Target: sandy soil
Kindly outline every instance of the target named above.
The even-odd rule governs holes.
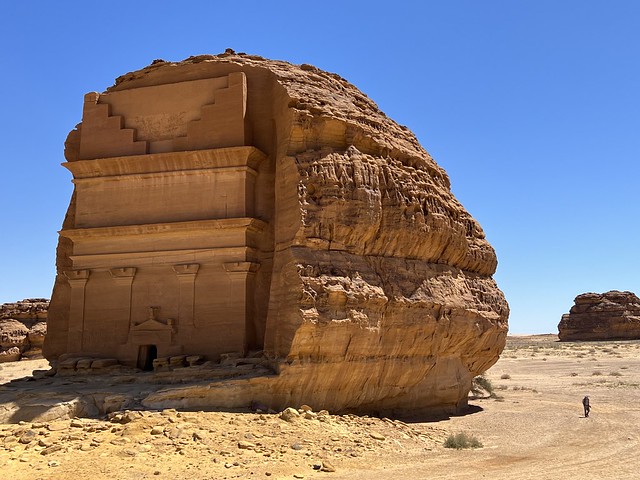
[[[485,376],[494,384],[494,398],[471,399],[473,413],[437,421],[412,423],[350,415],[310,414],[285,421],[276,414],[217,412],[132,412],[107,419],[61,420],[43,423],[0,424],[0,469],[3,478],[20,479],[112,478],[127,479],[161,478],[182,479],[275,479],[314,478],[368,480],[411,478],[418,479],[564,479],[570,478],[593,479],[640,478],[637,461],[640,442],[640,341],[560,343],[554,335],[510,338],[501,359]],[[0,384],[26,375],[33,369],[44,368],[42,360],[0,365]],[[446,436],[464,431],[482,441],[484,448],[461,450],[443,448]],[[583,416],[581,398],[588,393],[593,409],[588,419]]]

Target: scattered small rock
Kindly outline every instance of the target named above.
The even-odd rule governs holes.
[[[170,439],[174,440],[178,439],[182,437],[184,433],[184,428],[183,428],[179,426],[174,426],[164,430],[164,434]]]
[[[82,420],[74,418],[74,419],[71,420],[70,425],[72,427],[76,428],[80,428],[84,427],[84,422],[83,424]]]
[[[53,443],[51,440],[44,438],[40,438],[42,439],[39,439],[38,445],[42,447],[49,447],[53,445]]]
[[[36,431],[32,430],[27,430],[19,437],[19,442],[23,444],[28,444],[35,440],[37,438],[38,434]]]
[[[112,440],[109,442],[113,445],[124,445],[131,442],[131,440],[127,437],[121,437]]]
[[[59,451],[63,449],[62,445],[58,444],[54,444],[49,447],[46,448],[39,453],[42,455],[48,455],[55,452]]]
[[[335,466],[331,463],[328,461],[324,461],[323,460],[322,465],[320,470],[324,472],[335,472],[336,470]]]
[[[284,411],[280,413],[279,418],[288,422],[291,422],[296,420],[300,415],[300,413],[296,410],[293,408],[289,407],[284,410]]]
[[[67,428],[67,426],[62,423],[53,423],[55,424],[51,424],[47,425],[47,429],[52,432],[66,430]]]

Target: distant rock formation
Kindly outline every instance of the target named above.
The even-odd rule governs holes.
[[[634,339],[640,339],[640,300],[634,293],[627,291],[618,291],[614,290],[602,294],[594,293],[586,293],[579,295],[575,298],[575,303],[568,314],[564,314],[558,326],[560,341],[587,340]]]
[[[82,122],[69,134],[65,147],[66,167],[74,177],[74,191],[60,235],[55,283],[44,355],[54,362],[62,355],[114,357],[122,364],[147,369],[192,355],[216,362],[225,354],[251,355],[262,351],[278,374],[248,383],[247,394],[228,401],[257,400],[276,408],[307,403],[333,411],[418,411],[434,409],[456,411],[465,408],[472,379],[495,363],[506,342],[509,307],[492,277],[497,265],[496,255],[479,225],[453,196],[448,177],[407,129],[385,116],[371,100],[343,78],[306,64],[296,65],[228,51],[218,56],[204,55],[176,63],[161,61],[118,78],[106,92],[85,94]],[[219,390],[205,389],[181,403],[216,405]]]
[[[46,324],[49,299],[36,298],[28,299],[13,303],[7,303],[0,305],[0,363],[19,360],[23,357],[34,358],[41,356],[43,344],[47,328]]]

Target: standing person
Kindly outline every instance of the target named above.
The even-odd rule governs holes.
[[[585,396],[582,401],[582,402],[584,409],[584,414],[585,418],[588,418],[590,410],[590,401],[589,396]]]

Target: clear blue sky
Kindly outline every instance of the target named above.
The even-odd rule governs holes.
[[[55,245],[72,190],[71,175],[61,166],[65,136],[80,120],[84,93],[104,90],[121,74],[144,67],[157,58],[175,61],[197,54],[222,52],[226,48],[297,63],[309,63],[344,76],[374,100],[388,116],[409,127],[451,178],[454,194],[482,225],[500,260],[496,279],[511,305],[511,333],[552,333],[578,293],[616,289],[640,292],[638,242],[640,231],[637,212],[640,196],[640,4],[635,0],[598,1],[583,0],[363,1],[246,1],[242,2],[188,1],[0,1],[0,89],[3,109],[0,118],[1,203],[2,211],[0,302],[50,295],[54,276]]]

